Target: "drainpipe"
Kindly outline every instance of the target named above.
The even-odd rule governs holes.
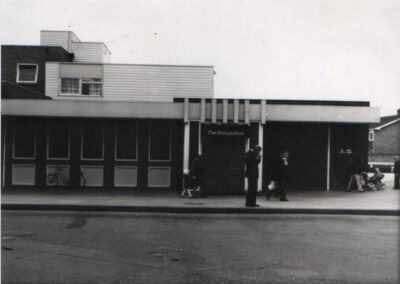
[[[331,156],[331,123],[329,123],[328,126],[328,133],[327,150],[327,179],[326,189],[328,193],[330,190],[330,174]]]

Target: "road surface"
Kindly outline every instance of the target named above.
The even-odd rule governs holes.
[[[85,283],[269,283],[399,283],[399,217],[308,215],[224,215],[112,213],[16,211],[2,211],[2,283]]]

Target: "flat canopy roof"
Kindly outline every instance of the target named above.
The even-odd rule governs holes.
[[[259,104],[251,104],[248,99],[241,103],[237,100],[223,99],[221,103],[214,99],[209,100],[203,99],[198,102],[191,102],[186,98],[182,102],[120,101],[90,100],[56,100],[2,99],[2,115],[50,117],[89,118],[138,118],[161,119],[181,119],[185,121],[197,121],[215,123],[223,123],[246,124],[253,122],[267,123],[268,121],[295,122],[342,123],[376,123],[380,121],[380,111],[378,107],[358,106],[323,105],[281,104],[268,104],[266,100],[261,100]]]

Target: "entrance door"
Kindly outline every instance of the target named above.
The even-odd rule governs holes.
[[[245,139],[231,138],[205,138],[203,145],[203,155],[206,163],[205,182],[205,189],[208,194],[238,194],[243,192],[244,186],[244,165],[245,143]]]

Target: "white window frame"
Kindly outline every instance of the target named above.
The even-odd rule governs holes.
[[[374,131],[369,131],[369,138],[368,136],[369,140],[368,138],[369,141],[374,141],[375,135]]]
[[[16,81],[17,83],[30,84],[35,84],[37,83],[38,73],[38,68],[39,70],[38,64],[30,63],[18,63],[17,66],[17,76]],[[33,81],[23,81],[19,79],[20,75],[20,66],[34,66],[36,67],[35,80]]]
[[[375,142],[374,144],[375,136],[375,132],[376,131],[373,130],[369,131],[368,139],[369,143],[371,143],[372,144],[370,149],[368,150],[372,152],[374,151],[375,144],[374,146]]]
[[[60,87],[59,92],[60,96],[82,96],[80,95],[81,93],[81,82],[80,78],[64,77],[66,78],[60,78]],[[78,80],[79,89],[78,93],[63,93],[62,90],[62,81],[63,79],[74,80]]]
[[[117,158],[117,153],[118,129],[118,122],[120,121],[116,121],[115,124],[115,148],[114,153],[115,153],[114,157],[115,161],[137,161],[138,159],[138,131],[139,129],[137,121],[135,121],[136,127],[136,154],[135,159],[129,159]]]
[[[86,181],[85,187],[103,187],[104,185],[104,177],[105,179],[104,172],[104,166],[102,165],[81,165],[80,168],[81,173],[84,175],[84,169],[91,168],[97,168],[101,169],[102,177],[101,183],[99,184],[88,184]],[[80,185],[83,186],[82,182],[82,178],[81,176]],[[87,177],[85,177],[85,178],[87,182]]]
[[[136,166],[131,166],[118,165],[114,166],[114,187],[123,188],[137,188],[138,186],[138,178],[139,180],[138,173],[138,167]],[[136,184],[134,185],[122,185],[117,183],[116,181],[117,173],[117,169],[135,169],[136,171]]]
[[[171,179],[172,167],[168,166],[150,166],[148,167],[147,182],[147,186],[150,188],[167,188],[171,187]],[[150,184],[150,170],[152,169],[168,169],[169,171],[169,181],[168,185],[161,186],[159,185],[154,185]]]
[[[65,158],[51,158],[49,155],[49,123],[47,120],[47,132],[46,130],[47,137],[46,141],[47,147],[47,152],[46,154],[47,160],[70,160],[71,148],[71,123],[72,122],[68,121],[68,156]]]
[[[102,97],[103,95],[103,79],[101,78],[95,78],[67,77],[61,77],[60,80],[59,91],[59,95],[61,96],[65,96],[84,97]],[[92,82],[92,84],[100,84],[101,86],[101,95],[83,95],[82,92],[82,84],[84,80],[94,80],[92,79],[98,79],[102,81],[98,82]],[[63,93],[62,90],[62,81],[63,79],[76,80],[78,80],[79,88],[79,92],[77,93]]]
[[[60,165],[52,164],[47,164],[46,167],[46,186],[53,186],[49,184],[47,176],[48,177],[50,174],[55,173],[50,171],[50,168],[54,167],[59,166],[64,170],[67,170],[68,174],[67,178],[68,178],[70,182],[71,174],[71,172],[70,165],[66,164],[58,164]],[[63,184],[59,186],[68,186],[65,184]]]
[[[12,185],[16,185],[16,186],[20,185],[27,186],[35,186],[37,182],[36,179],[36,165],[34,164],[22,164],[14,163],[12,166],[12,179],[11,181]],[[33,183],[20,182],[16,181],[15,172],[15,168],[18,167],[22,167],[33,168],[33,174],[34,178],[33,179]]]

